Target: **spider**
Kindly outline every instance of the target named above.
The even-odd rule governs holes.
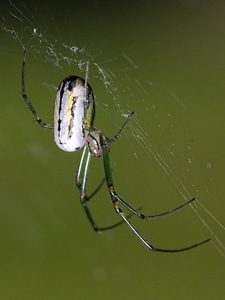
[[[201,245],[211,240],[207,239],[198,243],[183,248],[175,249],[163,249],[155,247],[147,242],[147,241],[136,229],[130,221],[130,216],[135,215],[143,220],[148,220],[168,215],[173,213],[188,205],[196,199],[194,198],[171,210],[160,214],[147,216],[132,207],[117,194],[114,188],[112,172],[110,164],[109,151],[109,146],[118,139],[134,115],[133,111],[126,119],[126,120],[117,133],[113,138],[109,139],[104,136],[102,132],[93,126],[95,115],[95,101],[92,89],[88,82],[88,61],[86,65],[86,75],[85,79],[72,75],[65,78],[60,84],[57,91],[54,114],[54,125],[48,124],[42,121],[26,94],[25,82],[26,48],[22,44],[23,48],[22,77],[22,97],[40,126],[49,129],[54,129],[54,137],[56,145],[64,151],[72,152],[84,148],[79,164],[75,181],[80,193],[80,201],[83,207],[87,217],[91,225],[96,232],[113,228],[125,222],[132,231],[143,244],[151,251],[166,252],[179,252],[191,249]],[[104,180],[106,183],[111,200],[114,209],[121,219],[119,222],[111,226],[101,228],[97,226],[87,205],[88,202],[100,188],[103,182],[99,186],[93,194],[88,197],[86,193],[86,188],[87,172],[89,167],[91,156],[96,157],[102,156],[105,174]],[[126,216],[120,207],[120,205],[124,206],[131,214]]]

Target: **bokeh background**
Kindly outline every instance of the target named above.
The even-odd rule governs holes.
[[[70,1],[64,2],[44,1],[3,1],[0,5],[1,20],[0,42],[0,152],[1,171],[0,176],[0,300],[95,299],[225,299],[225,243],[224,220],[225,207],[224,190],[225,164],[224,160],[225,146],[225,1],[178,0],[174,1]],[[26,86],[29,97],[44,121],[51,123],[56,89],[60,81],[70,74],[85,76],[85,61],[90,60],[89,81],[95,93],[97,110],[95,125],[109,137],[113,136],[124,121],[124,115],[134,110],[135,116],[120,139],[111,148],[110,154],[116,190],[132,206],[142,208],[144,214],[155,214],[171,209],[196,196],[196,203],[171,216],[146,223],[133,217],[132,222],[155,247],[170,249],[184,247],[210,237],[211,242],[193,250],[177,254],[151,253],[137,240],[125,225],[101,234],[95,233],[88,222],[79,201],[79,194],[74,185],[74,177],[81,153],[65,153],[56,148],[53,139],[53,132],[39,127],[21,97],[21,81],[22,47],[15,35],[14,30],[27,50]],[[90,208],[97,223],[102,226],[119,221],[112,208],[105,185],[90,202]],[[93,192],[104,176],[102,162],[101,158],[92,160],[88,180],[88,192]]]

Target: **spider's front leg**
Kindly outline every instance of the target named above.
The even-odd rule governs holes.
[[[138,238],[149,250],[154,251],[171,253],[174,252],[180,252],[188,250],[194,248],[203,244],[209,241],[211,239],[207,239],[203,241],[183,248],[175,249],[163,249],[154,247],[150,244],[147,241],[136,229],[128,219],[125,215],[122,210],[119,206],[119,203],[126,207],[130,211],[142,219],[146,220],[156,216],[150,216],[146,217],[142,214],[139,213],[134,209],[120,197],[117,194],[114,188],[112,172],[110,164],[109,153],[109,145],[113,142],[118,139],[118,138],[130,119],[131,115],[130,115],[127,120],[121,128],[117,135],[109,141],[101,134],[99,136],[100,143],[103,150],[103,161],[107,186],[108,188],[112,203],[116,212],[129,227]],[[156,217],[160,217],[174,212],[183,207],[186,203],[168,212],[158,215]],[[187,204],[195,200],[193,197]]]
[[[105,171],[106,179],[106,181],[110,195],[112,203],[116,212],[129,227],[138,238],[148,249],[149,250],[153,251],[170,253],[175,252],[180,252],[188,250],[199,246],[209,241],[211,239],[207,239],[201,242],[191,245],[187,247],[176,249],[165,249],[157,248],[148,243],[146,239],[139,233],[133,225],[128,219],[123,212],[119,206],[119,202],[120,203],[140,217],[141,219],[145,219],[145,216],[140,214],[126,203],[122,198],[118,196],[114,188],[112,174],[109,157],[109,152],[107,148],[106,147],[103,151],[103,159]]]

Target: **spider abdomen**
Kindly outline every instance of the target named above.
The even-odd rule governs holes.
[[[71,152],[76,151],[83,147],[86,141],[86,132],[85,128],[92,126],[94,119],[94,96],[91,88],[89,84],[85,85],[85,80],[79,77],[75,76],[69,76],[63,80],[60,84],[57,92],[55,104],[54,123],[54,136],[57,146],[61,149],[65,151]]]

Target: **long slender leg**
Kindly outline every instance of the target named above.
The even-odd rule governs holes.
[[[80,201],[83,207],[87,217],[92,227],[95,231],[102,231],[112,229],[124,223],[123,220],[114,224],[110,226],[104,227],[98,227],[93,218],[87,205],[87,201],[96,194],[101,187],[105,180],[102,181],[98,187],[92,194],[89,198],[86,194],[86,186],[87,174],[90,162],[91,156],[88,147],[85,146],[82,154],[81,159],[79,164],[75,181],[76,181],[76,185],[78,188],[80,192]],[[130,217],[129,215],[128,218]]]
[[[184,207],[188,205],[195,200],[197,199],[195,198],[194,198],[173,209],[170,210],[159,214],[145,216],[144,214],[141,214],[122,199],[116,194],[114,196],[117,200],[119,202],[123,205],[130,211],[140,218],[144,220],[147,220],[154,219],[162,217],[167,216],[174,213],[178,211]]]
[[[87,173],[90,161],[90,152],[89,152],[87,147],[85,146],[83,151],[80,163],[78,169],[76,180],[76,184],[80,191],[80,201],[83,207],[87,217],[92,226],[95,231],[98,231],[99,229],[97,225],[96,225],[92,216],[87,206],[87,201],[88,197],[86,195],[85,188],[86,190],[86,185]],[[83,176],[82,174],[83,172]],[[82,180],[81,178],[82,176]]]
[[[76,185],[79,189],[80,191],[84,190],[85,186],[85,183],[83,179],[84,174],[81,174],[84,172],[83,169],[86,164],[88,168],[88,166],[90,161],[90,157],[89,152],[87,147],[85,146],[83,150],[82,154],[77,171],[76,178]]]
[[[137,210],[132,207],[122,199],[115,195],[115,198],[118,197],[117,201],[121,203],[123,205],[131,212],[140,218],[146,220],[154,219],[172,214],[188,205],[193,202],[197,198],[192,198],[192,199],[186,202],[175,208],[165,212],[153,215],[151,215],[145,216],[144,214],[140,214]],[[132,112],[127,118],[123,125],[121,127],[117,134],[112,138],[108,140],[102,135],[100,138],[101,138],[101,144],[102,148],[108,149],[110,145],[118,139],[121,135],[125,128],[126,127],[133,116],[134,114],[134,112]]]
[[[114,137],[108,140],[107,141],[107,142],[102,140],[102,146],[105,148],[107,148],[120,137],[122,132],[124,131],[125,127],[126,127],[133,116],[134,115],[134,111],[129,115],[128,116],[126,120],[117,133]],[[103,136],[102,137],[103,139]]]
[[[49,124],[47,124],[41,120],[41,119],[34,108],[29,99],[26,93],[25,86],[25,74],[26,56],[26,51],[25,47],[21,44],[23,46],[24,52],[23,56],[22,71],[22,95],[25,102],[31,111],[39,125],[44,128],[53,129],[54,127],[53,125]]]
[[[194,248],[203,244],[209,241],[211,239],[207,239],[201,242],[194,244],[190,246],[178,249],[165,249],[157,248],[148,243],[145,238],[141,235],[127,218],[119,206],[119,202],[123,204],[123,206],[125,202],[125,206],[132,211],[134,210],[121,198],[117,195],[114,189],[112,173],[110,163],[109,156],[109,152],[107,148],[103,148],[103,161],[105,172],[106,181],[109,192],[111,199],[113,205],[115,210],[123,220],[129,227],[133,232],[139,239],[148,249],[152,251],[165,252],[179,252],[188,250]],[[100,136],[101,141],[103,144],[103,138],[104,137]],[[138,212],[137,215],[139,215]]]
[[[86,176],[87,176],[87,170],[89,163],[88,161],[88,165],[84,163],[86,162],[84,161],[90,160],[91,157],[89,151],[88,147],[84,147],[76,175],[75,181],[76,185],[82,194],[83,193],[85,196],[85,201],[87,201],[94,197],[96,195],[103,185],[105,181],[105,178],[103,178],[103,179],[98,186],[91,195],[87,196],[85,192],[86,184],[86,180],[82,180],[85,176],[86,173]],[[83,170],[83,169],[85,165],[87,166],[85,170],[86,170],[86,172],[85,174],[82,174]]]
[[[82,168],[85,162],[85,159],[89,152],[88,147],[84,147],[84,150],[83,150],[79,165],[77,170],[76,179],[75,178],[76,185],[81,192],[82,189],[81,187],[83,183],[84,184],[82,177],[81,179],[82,173]],[[86,201],[90,200],[92,198],[96,195],[103,185],[105,181],[105,178],[103,178],[103,179],[95,190],[92,194],[88,196],[86,194]],[[85,188],[84,186],[83,190]]]

